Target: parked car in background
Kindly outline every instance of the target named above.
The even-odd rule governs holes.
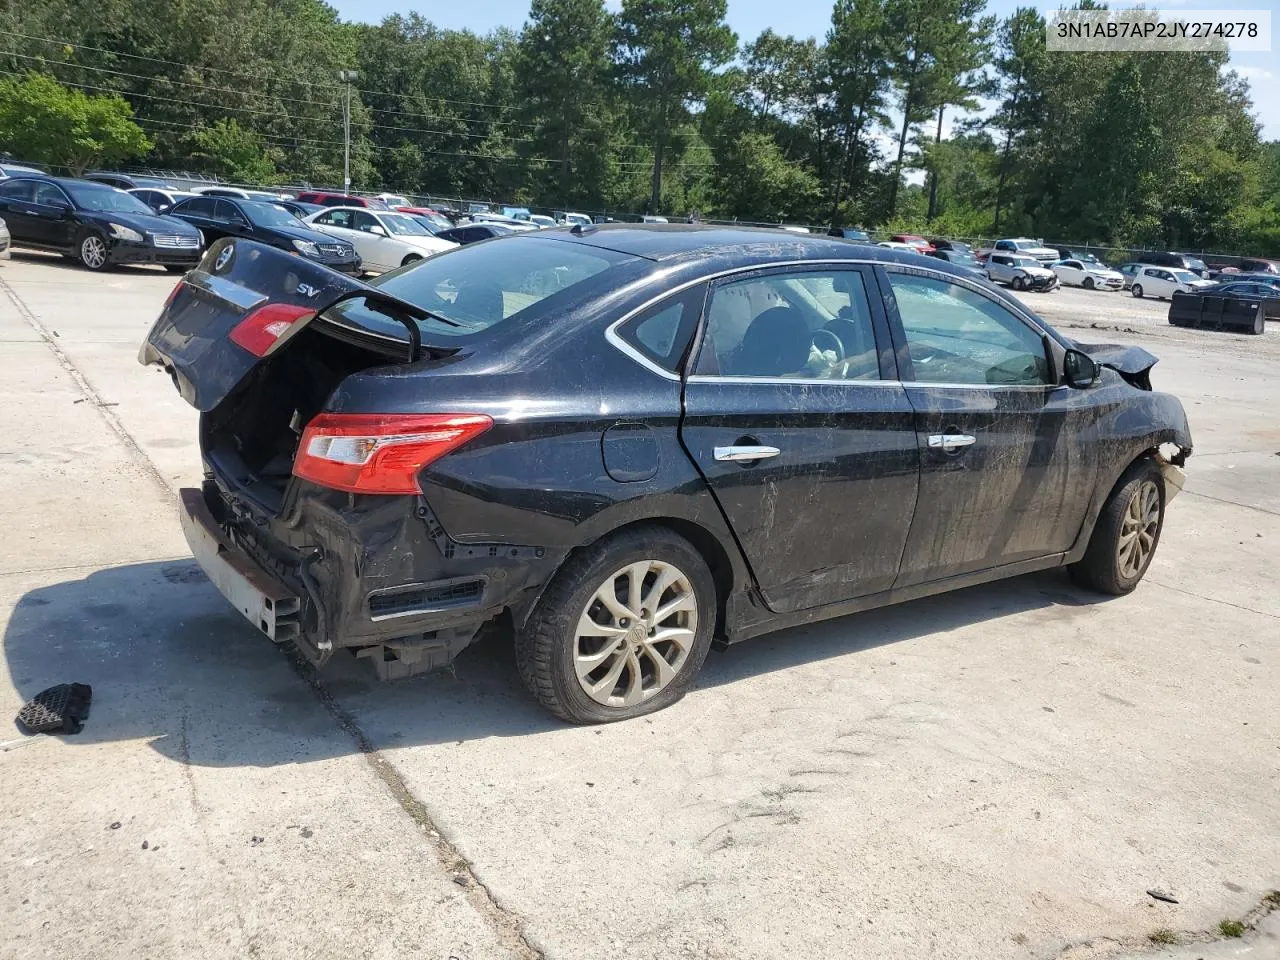
[[[923,254],[928,254],[933,252],[936,248],[933,244],[921,236],[917,235],[903,234],[895,234],[889,238],[891,242],[904,243],[914,248],[919,252]]]
[[[994,251],[989,256],[986,263],[986,274],[990,281],[1007,284],[1016,290],[1033,290],[1039,292],[1046,292],[1054,289],[1061,283],[1054,272],[1034,257]]]
[[[93,171],[84,175],[83,179],[101,183],[126,191],[142,187],[147,187],[161,189],[175,189],[174,185],[162,178],[105,171]]]
[[[892,241],[881,241],[874,245],[882,248],[902,250],[918,254],[920,254],[919,249],[913,245],[906,242]]]
[[[972,253],[965,250],[951,249],[935,249],[929,256],[952,264],[972,277],[987,280],[987,275],[983,266]]]
[[[828,235],[860,243],[869,244],[873,244],[874,242],[868,233],[864,229],[853,227],[837,227],[833,226],[828,231]]]
[[[315,204],[325,207],[356,207],[381,210],[390,209],[386,204],[376,198],[368,198],[338,193],[319,191],[302,191],[292,198],[296,201]]]
[[[1050,248],[1057,252],[1060,260],[1078,260],[1087,265],[1107,267],[1096,255],[1085,249],[1057,245]]]
[[[1280,275],[1280,261],[1267,259],[1243,258],[1239,261],[1238,270],[1242,273],[1262,273],[1274,275]]]
[[[585,214],[581,213],[566,211],[556,211],[554,214],[555,219],[558,224],[573,226],[574,225],[589,225],[593,222],[591,217]]]
[[[427,207],[419,207],[406,205],[395,208],[398,212],[410,214],[429,222],[437,229],[447,229],[453,225],[453,221],[435,209]]]
[[[973,249],[970,244],[961,241],[942,238],[926,238],[929,243],[933,245],[935,249],[940,251],[944,250],[967,253],[973,254]]]
[[[1065,286],[1078,286],[1089,289],[1121,290],[1124,286],[1124,278],[1121,273],[1097,263],[1092,263],[1072,258],[1053,263],[1049,267]]]
[[[1204,261],[1194,256],[1174,252],[1144,251],[1140,263],[1190,272],[1203,279],[1208,279],[1210,271]]]
[[[641,219],[641,223],[655,223],[653,224],[669,223],[669,219],[666,217],[658,215],[643,215]]]
[[[1259,302],[1259,308],[1265,320],[1280,320],[1280,286],[1262,282],[1243,280],[1232,280],[1199,287],[1186,292],[1199,296],[1218,296]]]
[[[298,200],[281,200],[276,202],[287,210],[300,220],[314,213],[320,212],[327,208],[322,205],[296,201]]]
[[[1122,264],[1115,268],[1116,272],[1120,273],[1123,279],[1123,287],[1126,291],[1131,288],[1133,280],[1143,265],[1135,262],[1130,262]]]
[[[1044,264],[1055,262],[1060,259],[1058,251],[1044,245],[1042,241],[1025,238],[1008,238],[997,240],[992,247],[990,253],[1003,253],[1030,257]]]
[[[218,185],[220,186],[194,187],[192,192],[210,196],[262,201],[276,204],[282,200],[293,200],[292,195],[266,190],[258,190]]]
[[[547,215],[531,214],[529,219],[531,223],[541,229],[551,228],[557,226],[555,219]]]
[[[0,218],[0,259],[10,259],[10,254],[11,236],[8,230],[6,222]]]
[[[301,256],[340,272],[358,274],[361,267],[360,257],[349,243],[340,242],[307,226],[279,203],[204,195],[198,195],[182,201],[173,208],[170,215],[199,229],[210,242],[223,237],[252,240]]]
[[[1280,288],[1280,274],[1258,273],[1240,273],[1225,279],[1246,281],[1263,283],[1275,287]]]
[[[1135,298],[1147,296],[1159,298],[1170,298],[1174,292],[1186,293],[1212,285],[1213,281],[1203,279],[1187,270],[1141,264],[1135,272],[1129,286],[1130,291]]]
[[[501,223],[474,222],[460,225],[439,232],[436,236],[443,240],[447,240],[459,245],[465,245],[496,237],[512,235],[521,232]]]
[[[42,176],[49,176],[48,171],[41,167],[34,165],[5,161],[0,163],[0,181],[9,177],[37,175]]]
[[[673,704],[692,686],[714,639],[732,643],[770,631],[1037,570],[1066,568],[1081,586],[1112,596],[1136,590],[1158,548],[1167,502],[1178,492],[1193,439],[1177,397],[1151,391],[1152,355],[1136,347],[1083,345],[1059,333],[1002,291],[962,282],[948,263],[814,236],[793,238],[781,265],[768,235],[749,230],[669,231],[627,225],[573,235],[563,230],[471,246],[362,285],[266,250],[229,257],[215,278],[203,272],[173,292],[146,338],[139,361],[167,369],[183,397],[201,413],[198,437],[207,482],[179,492],[180,521],[196,560],[256,629],[318,664],[346,649],[389,678],[445,667],[482,633],[513,644],[517,672],[542,706],[569,722],[626,720]],[[277,280],[287,270],[322,297],[305,297]]]
[[[523,222],[528,222],[532,212],[526,207],[504,206],[499,211],[502,216],[515,220]]]
[[[389,209],[394,209],[405,206],[411,206],[410,202],[406,196],[390,193],[379,193],[374,197]]]
[[[140,200],[158,214],[165,214],[179,201],[197,195],[190,192],[148,187],[136,187],[126,191]]]
[[[138,198],[103,183],[80,179],[41,177],[15,177],[0,182],[0,216],[6,220],[13,245],[53,251],[73,257],[90,270],[104,270],[121,263],[160,264],[173,271],[184,272],[199,261],[205,241],[198,230],[175,218],[159,216]]]
[[[537,230],[536,226],[528,221],[497,214],[477,214],[472,217],[472,222],[479,223],[493,223],[502,225],[517,231]]]
[[[365,272],[383,272],[454,248],[456,244],[449,239],[433,233],[410,215],[392,211],[382,211],[350,207],[334,207],[312,215],[304,221],[310,227],[341,239],[354,246],[361,258]]]

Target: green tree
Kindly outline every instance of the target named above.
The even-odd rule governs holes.
[[[608,134],[614,111],[609,104],[612,63],[609,56],[614,25],[601,0],[533,0],[529,19],[521,34],[515,64],[515,79],[522,117],[533,126],[526,153],[550,159],[554,164],[548,171],[547,189],[557,206],[586,206],[601,195],[608,172]]]
[[[1039,84],[1040,68],[1045,56],[1045,20],[1035,8],[1021,6],[1001,24],[997,36],[997,48],[993,63],[995,70],[995,93],[999,98],[999,105],[988,124],[1000,133],[1003,141],[998,162],[998,183],[994,198],[993,231],[999,232],[1007,182],[1013,165],[1014,155],[1039,128],[1042,119],[1043,97]]]
[[[132,119],[134,111],[122,97],[87,95],[82,91],[68,88],[47,75],[30,72],[23,79],[0,82],[0,145],[26,159],[68,169],[77,176],[94,164],[113,165],[125,159],[142,157],[153,145],[143,131]]]
[[[841,219],[840,208],[846,186],[854,193],[860,184],[864,194],[871,181],[870,168],[876,150],[870,133],[887,122],[886,109],[891,67],[890,63],[885,0],[837,0],[832,12],[832,25],[827,36],[826,53],[834,111],[840,128],[841,158],[832,191],[831,220]]]
[[[251,131],[241,128],[236,119],[219,119],[210,126],[195,130],[189,137],[190,158],[205,172],[223,177],[234,182],[248,184],[267,184],[273,182],[276,175],[276,167],[271,151],[267,150],[261,138]]]
[[[689,107],[709,89],[712,70],[727,63],[736,53],[736,36],[725,23],[726,0],[623,0],[614,49],[621,79],[629,89],[638,128],[653,146],[650,210],[661,208],[663,164],[673,147],[671,133],[675,127],[689,119]]]

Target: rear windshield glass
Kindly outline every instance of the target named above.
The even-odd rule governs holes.
[[[370,281],[371,285],[457,324],[456,326],[430,318],[419,321],[425,338],[438,341],[441,337],[463,337],[482,332],[526,311],[555,294],[563,293],[626,258],[611,251],[533,237],[513,237],[461,247],[388,272]],[[355,300],[336,307],[329,315],[360,327],[403,337],[403,326]]]

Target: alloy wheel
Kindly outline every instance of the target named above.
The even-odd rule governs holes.
[[[1132,296],[1136,298],[1143,298],[1143,291],[1141,285],[1135,284],[1131,289]]]
[[[94,270],[101,269],[107,262],[107,253],[105,244],[101,238],[91,233],[83,240],[80,248],[81,260],[85,267]]]
[[[1121,576],[1127,579],[1138,576],[1145,568],[1153,552],[1160,519],[1160,501],[1159,492],[1154,481],[1148,479],[1136,488],[1125,511],[1117,544],[1117,563]]]
[[[573,652],[575,672],[583,691],[593,700],[605,706],[631,706],[649,698],[666,688],[684,669],[697,632],[698,603],[689,577],[674,564],[654,559],[632,562],[609,576],[591,596],[577,623]]]

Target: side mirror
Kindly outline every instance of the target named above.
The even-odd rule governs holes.
[[[369,232],[374,235],[385,237],[387,236],[385,229],[377,224],[369,228]]]
[[[165,203],[161,203],[156,207],[158,214],[164,214],[172,208],[170,204]]]
[[[1087,355],[1076,349],[1067,349],[1063,364],[1063,379],[1067,386],[1077,389],[1085,389],[1096,383],[1100,375],[1100,368],[1096,361]]]

